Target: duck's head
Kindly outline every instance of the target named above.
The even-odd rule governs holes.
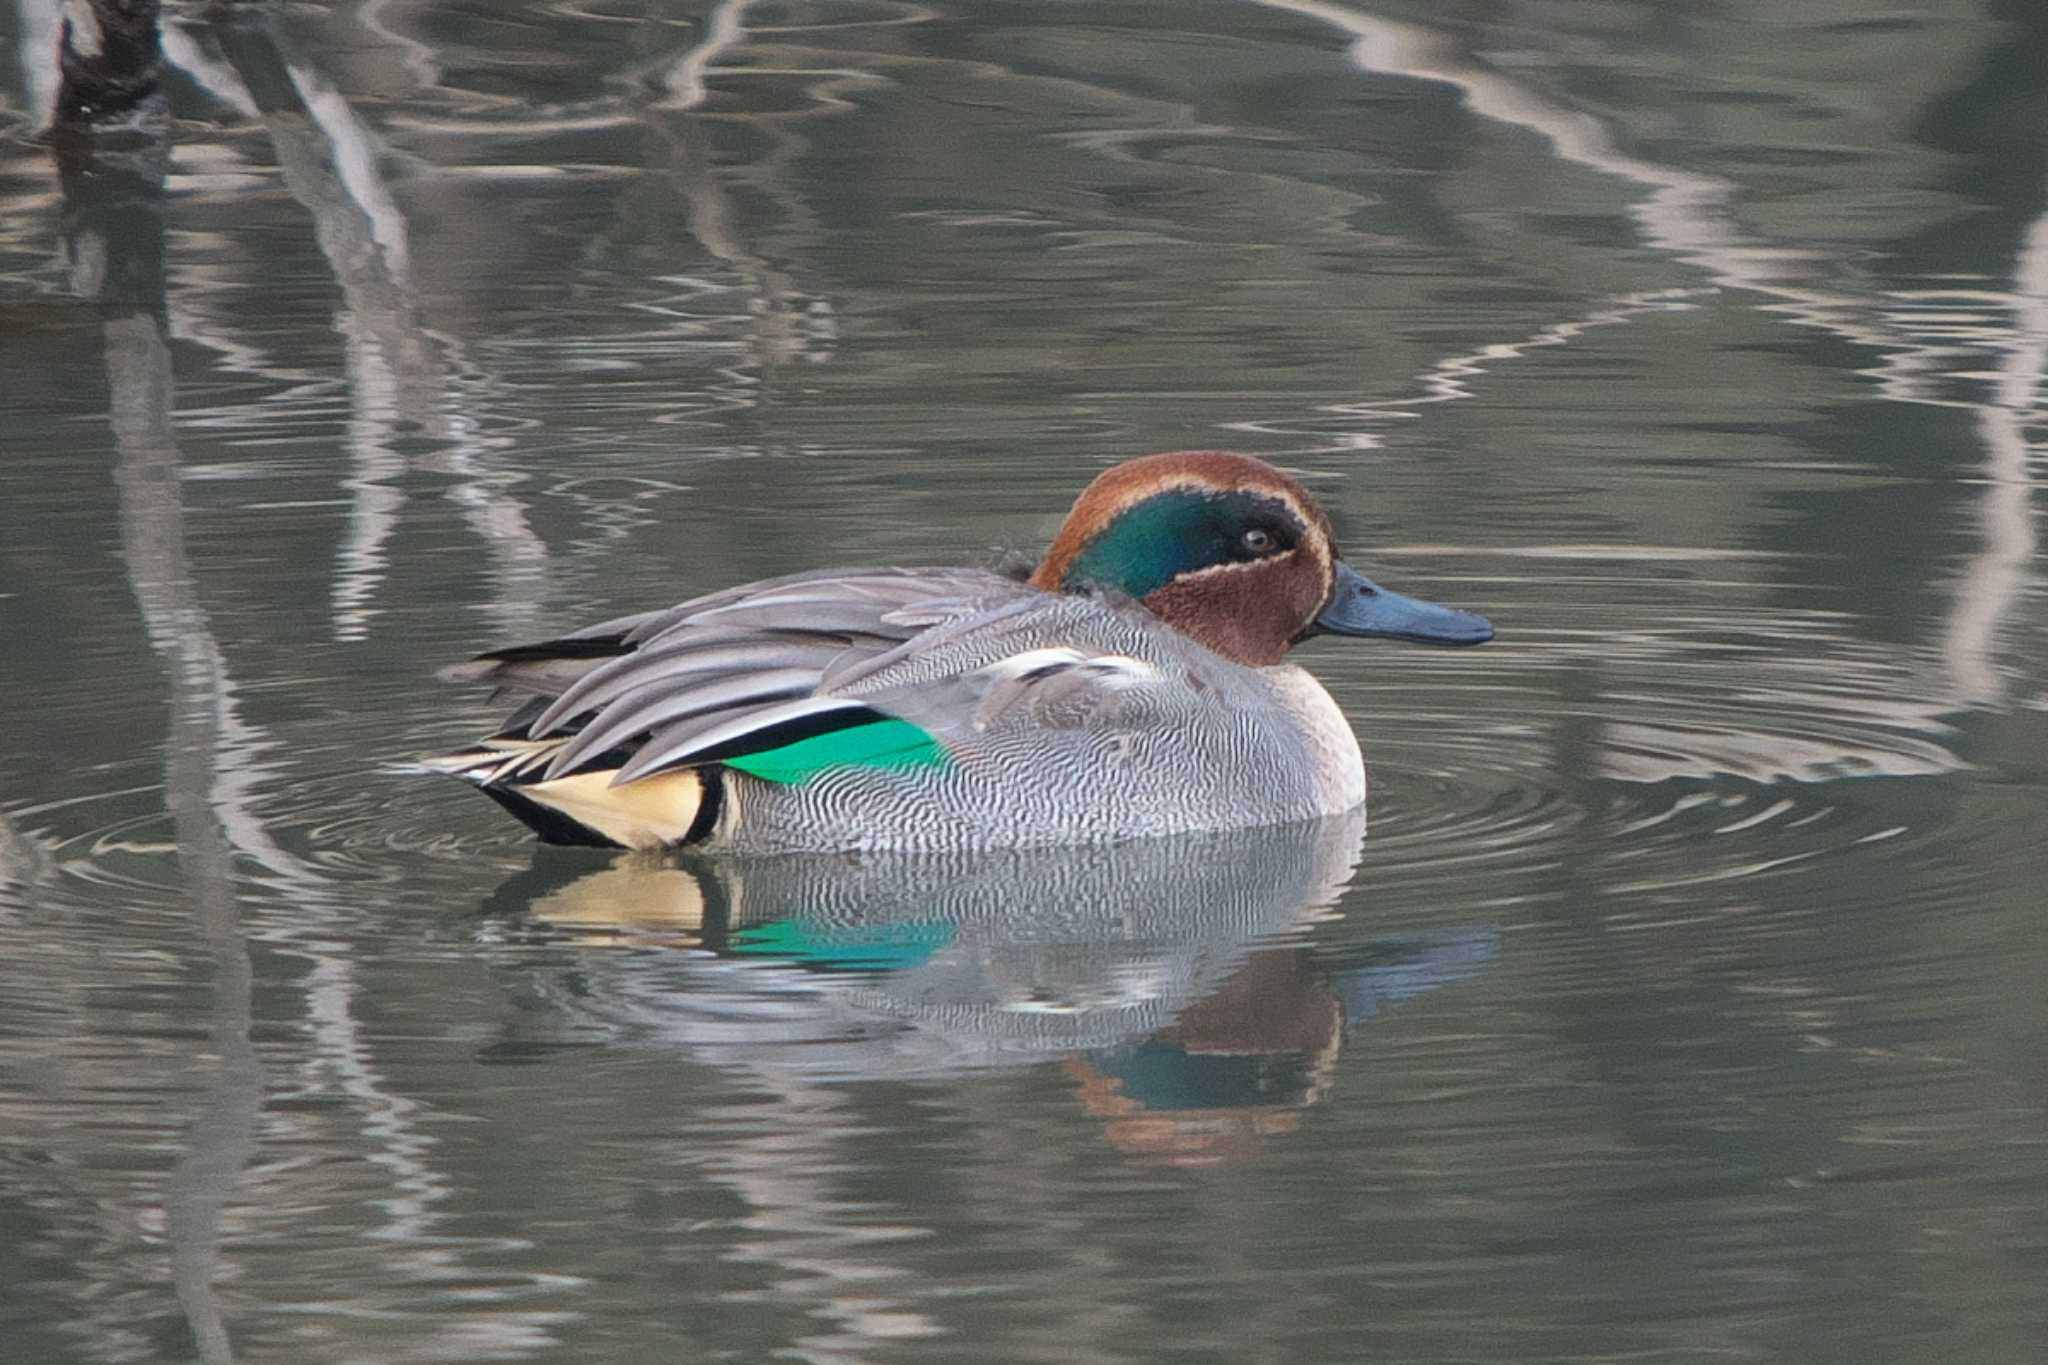
[[[1278,663],[1293,644],[1314,635],[1380,636],[1436,644],[1474,645],[1492,638],[1486,618],[1387,592],[1354,571],[1339,558],[1327,517],[1299,482],[1260,460],[1239,454],[1204,451],[1161,454],[1131,460],[1102,473],[1082,492],[1029,582],[1046,591],[1111,590],[1136,599],[1172,626],[1226,657],[1258,666]]]

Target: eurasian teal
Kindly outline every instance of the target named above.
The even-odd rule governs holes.
[[[741,852],[853,849],[959,849],[1109,842],[1169,833],[1278,823],[1346,811],[1365,800],[1366,774],[1354,732],[1324,687],[1284,657],[1291,646],[1314,635],[1373,636],[1464,646],[1492,638],[1486,618],[1394,594],[1366,580],[1338,558],[1327,517],[1297,481],[1251,456],[1181,451],[1135,459],[1104,472],[1081,493],[1039,566],[1025,580],[978,568],[836,568],[765,580],[537,643],[495,650],[442,676],[486,683],[527,698],[493,737],[427,763],[476,785],[551,842],[646,847],[696,843]]]

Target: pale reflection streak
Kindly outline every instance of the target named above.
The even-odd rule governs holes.
[[[749,249],[739,228],[731,198],[708,154],[701,126],[709,93],[707,78],[715,64],[741,47],[751,36],[745,22],[756,0],[722,0],[708,19],[704,38],[669,66],[662,82],[668,97],[649,106],[647,122],[668,157],[660,169],[686,196],[688,231],[706,250],[733,269],[746,282],[749,296],[748,359],[752,368],[765,374],[790,361],[828,362],[837,338],[836,314],[827,299],[806,300],[794,277]],[[785,127],[791,117],[739,112],[726,117],[749,124],[768,138],[768,150],[727,173],[776,202],[787,230],[814,241],[816,226],[800,196],[787,188],[801,181],[792,164],[808,147],[803,138]],[[802,74],[812,106],[796,117],[850,108],[833,93],[840,83],[882,79],[872,72],[839,68],[779,68],[755,63],[724,68],[727,75],[741,78],[783,74]]]
[[[748,297],[746,360],[755,377],[732,372],[734,381],[759,386],[761,376],[793,361],[829,362],[837,336],[836,314],[827,299],[807,299],[794,277],[750,250],[737,226],[730,196],[711,164],[701,134],[684,120],[664,117],[650,123],[666,159],[659,170],[675,178],[686,198],[686,224],[693,238],[741,277]],[[805,147],[802,138],[784,130],[758,124],[769,135],[769,151],[754,159],[741,178],[778,203],[789,220],[799,216],[780,188],[791,174],[790,165]]]
[[[873,1360],[872,1349],[889,1341],[942,1335],[943,1327],[891,1294],[909,1281],[909,1272],[877,1255],[887,1244],[930,1236],[928,1228],[860,1222],[864,1207],[843,1199],[836,1180],[852,1159],[846,1154],[863,1139],[862,1127],[846,1112],[853,1091],[758,1071],[748,1077],[751,1096],[742,1120],[750,1131],[718,1143],[704,1161],[707,1178],[736,1192],[750,1205],[741,1236],[727,1254],[737,1261],[768,1263],[789,1273],[772,1292],[810,1305],[810,1313],[832,1325],[833,1331],[793,1339],[787,1353],[819,1365],[854,1365]]]
[[[622,367],[671,362],[679,347],[732,355],[696,403],[653,418],[665,422],[713,411],[732,416],[761,406],[776,376],[792,364],[828,363],[838,339],[837,313],[830,300],[809,295],[796,275],[752,247],[734,202],[733,185],[741,185],[777,206],[782,227],[808,242],[822,233],[800,195],[801,176],[793,167],[809,144],[791,125],[852,107],[833,93],[848,82],[883,79],[869,71],[748,61],[726,64],[756,40],[747,23],[753,0],[728,0],[708,16],[701,39],[678,54],[665,54],[615,79],[636,98],[649,88],[657,95],[617,111],[644,130],[647,164],[619,204],[620,227],[637,240],[669,235],[675,218],[663,196],[680,195],[682,227],[702,250],[726,268],[653,277],[676,292],[629,305],[658,321],[654,327],[579,343],[574,360]],[[793,75],[803,78],[803,104],[793,109],[706,110],[713,76],[738,80]],[[437,121],[439,131],[491,136],[588,126],[604,120],[592,106],[582,103],[543,120],[489,116],[463,122]],[[720,165],[715,154],[715,129],[736,124],[752,129],[766,142],[736,165]],[[630,503],[615,503],[592,518],[606,538],[616,538],[642,518]],[[778,50],[791,54],[790,36],[803,30],[784,28],[775,33]],[[728,436],[720,444],[730,454],[754,453]],[[899,23],[886,17],[859,23]]]
[[[792,225],[804,226],[805,214],[789,164],[806,146],[785,123],[852,107],[833,93],[848,82],[882,79],[868,71],[732,60],[757,39],[746,23],[754,0],[726,0],[704,19],[694,42],[682,47],[664,41],[676,19],[649,15],[643,45],[659,54],[607,77],[604,93],[572,104],[539,107],[464,93],[478,111],[394,114],[391,126],[418,133],[467,139],[520,138],[616,126],[638,126],[651,155],[620,201],[620,217],[636,242],[669,236],[678,218],[698,245],[732,272],[694,271],[652,277],[674,291],[628,305],[655,325],[580,340],[567,360],[577,366],[628,369],[643,363],[671,364],[679,352],[734,353],[698,401],[653,418],[658,422],[757,408],[772,375],[791,362],[818,363],[830,360],[839,329],[831,302],[807,295],[793,275],[748,247],[727,183],[737,181],[775,202]],[[712,76],[742,79],[796,75],[804,79],[806,105],[794,111],[706,111]],[[713,128],[738,123],[762,133],[769,146],[736,166],[720,166],[712,153]],[[633,504],[593,502],[599,535],[568,549],[598,548],[642,520]],[[376,32],[395,34],[394,3],[379,5]],[[861,17],[854,26],[910,21],[917,11],[900,16]],[[782,26],[773,33],[779,50],[790,52],[789,37],[803,28]],[[683,199],[679,216],[663,200],[671,193]],[[727,438],[721,448],[747,454]],[[588,249],[604,248],[601,236]]]
[[[217,1069],[167,1190],[167,1220],[175,1291],[204,1362],[228,1362],[235,1356],[214,1283],[224,1209],[253,1149],[265,1078],[251,1039],[252,963],[234,882],[229,831],[247,822],[220,814],[221,780],[247,761],[247,750],[229,740],[226,723],[233,710],[233,687],[198,596],[186,555],[177,450],[173,433],[171,359],[160,322],[146,299],[105,299],[119,310],[104,326],[103,348],[109,386],[124,563],[151,644],[166,661],[170,676],[171,715],[165,745],[165,803],[175,826],[178,859],[214,964],[211,1041]],[[86,224],[71,245],[73,261],[90,262],[140,248],[146,264],[147,245],[104,238],[90,224],[90,204],[75,204]],[[161,196],[162,163],[146,153],[133,158],[132,194]],[[88,298],[126,270],[79,281]],[[78,200],[87,199],[92,181],[81,178]]]
[[[245,118],[253,120],[261,116],[253,97],[230,66],[195,40],[188,28],[172,22],[162,29],[160,38],[167,63],[186,71],[210,96]]]
[[[344,339],[348,379],[351,516],[332,591],[331,628],[337,640],[365,637],[387,569],[387,546],[406,498],[394,481],[408,469],[408,460],[391,447],[394,437],[408,432],[432,441],[438,452],[420,462],[456,477],[450,496],[492,553],[493,621],[512,633],[529,627],[545,588],[548,550],[528,524],[524,509],[481,464],[482,442],[451,371],[461,368],[456,348],[429,333],[418,318],[406,220],[378,169],[383,148],[345,100],[310,64],[286,52],[274,24],[248,18],[203,31],[220,41],[226,59],[216,59],[188,28],[171,25],[165,52],[213,95],[231,108],[255,110],[266,127],[288,190],[312,218],[317,242],[343,295],[337,327]],[[251,94],[250,79],[278,95],[267,108]]]
[[[16,16],[15,49],[33,129],[39,131],[46,127],[55,107],[60,81],[59,66],[54,58],[58,48],[61,23],[65,8],[64,0],[14,0]]]
[[[264,44],[283,65],[303,104],[305,119],[275,110],[267,121],[287,183],[313,219],[317,238],[343,292],[345,307],[338,321],[347,343],[350,405],[350,448],[357,468],[348,485],[357,499],[333,597],[333,628],[337,639],[362,638],[386,567],[385,543],[394,528],[404,495],[389,482],[407,463],[389,444],[403,425],[446,448],[445,464],[467,476],[452,495],[493,555],[494,624],[512,633],[528,628],[544,594],[547,553],[517,502],[474,469],[475,424],[456,419],[442,399],[451,387],[441,351],[418,320],[405,221],[377,170],[380,148],[346,102],[309,64],[286,53],[274,31]]]
[[[1596,116],[1559,105],[1494,69],[1467,59],[1448,35],[1413,25],[1371,16],[1322,0],[1253,0],[1264,7],[1297,13],[1341,29],[1357,38],[1347,55],[1362,71],[1437,82],[1458,88],[1472,112],[1490,120],[1523,128],[1542,136],[1561,159],[1646,187],[1651,193],[1630,208],[1650,245],[1703,269],[1722,287],[1766,293],[1787,302],[1791,315],[1873,348],[1887,350],[1916,343],[1863,323],[1867,302],[1788,283],[1822,256],[1753,240],[1724,218],[1735,187],[1720,179],[1676,170],[1621,153]]]
[[[358,994],[354,962],[339,952],[321,952],[305,984],[308,1025],[318,1045],[301,1081],[310,1093],[334,1086],[350,1099],[370,1149],[365,1159],[384,1172],[394,1193],[373,1202],[384,1222],[366,1241],[380,1253],[379,1273],[400,1293],[427,1293],[472,1304],[472,1312],[437,1312],[417,1334],[411,1358],[453,1360],[528,1354],[555,1346],[554,1325],[569,1315],[557,1309],[517,1309],[503,1281],[493,1281],[467,1260],[471,1251],[523,1251],[526,1240],[460,1237],[447,1231],[444,1207],[459,1191],[430,1161],[438,1140],[417,1122],[425,1105],[389,1088],[353,1006]],[[557,1292],[582,1286],[583,1279],[566,1273],[520,1273],[524,1293]],[[315,1301],[293,1306],[311,1315],[333,1311],[333,1302]]]
[[[2007,679],[1995,666],[1995,636],[2003,611],[2026,591],[2033,576],[2027,571],[2038,549],[2031,504],[2031,459],[2042,447],[2028,440],[2029,429],[2040,423],[2044,370],[2048,370],[2048,212],[2034,221],[2022,244],[2015,274],[2016,338],[1998,372],[1995,401],[1978,406],[1978,424],[1986,446],[1985,488],[1979,503],[1979,529],[1986,549],[1971,560],[1959,582],[1944,651],[1953,694],[1966,703],[1989,705],[2004,700]]]
[[[1483,376],[1501,363],[1523,358],[1531,351],[1567,345],[1594,328],[1618,325],[1645,314],[1685,311],[1695,306],[1692,300],[1709,291],[1669,288],[1624,296],[1579,318],[1547,325],[1518,341],[1490,343],[1469,352],[1443,357],[1415,377],[1422,393],[1395,399],[1324,405],[1320,410],[1344,420],[1386,420],[1412,417],[1415,407],[1459,401],[1473,396],[1466,381]],[[1381,437],[1372,431],[1335,431],[1326,433],[1335,449],[1374,450],[1382,444]],[[1275,423],[1249,421],[1225,425],[1227,429],[1261,432],[1273,430]]]
[[[704,75],[716,60],[741,42],[745,34],[744,19],[755,0],[720,0],[707,19],[705,37],[686,51],[669,70],[665,83],[675,108],[686,110],[698,108],[708,96]]]
[[[417,89],[428,89],[437,86],[443,77],[440,55],[433,46],[413,39],[386,18],[386,11],[397,5],[404,8],[412,0],[365,0],[354,13],[354,21],[382,44],[402,52],[401,64]]]
[[[1703,270],[1719,285],[1779,299],[1773,310],[1881,353],[1872,374],[1887,397],[1924,402],[1910,376],[1949,348],[1872,318],[1869,301],[1813,288],[1801,280],[1828,257],[1754,239],[1728,220],[1732,186],[1725,181],[1672,169],[1622,153],[1595,116],[1564,107],[1462,54],[1446,34],[1372,16],[1322,0],[1253,0],[1257,4],[1314,18],[1356,37],[1348,56],[1363,71],[1441,82],[1459,89],[1474,114],[1541,134],[1560,158],[1644,186],[1651,192],[1631,208],[1649,244]],[[2004,692],[1994,657],[1996,631],[2024,591],[2034,542],[2025,428],[2038,410],[2036,397],[2043,369],[2044,313],[2048,308],[2043,226],[2037,222],[2019,261],[2016,293],[2000,300],[2017,315],[2020,345],[2011,345],[1993,401],[1974,403],[1988,450],[1978,518],[1983,546],[1958,581],[1942,644],[1947,676],[1935,709],[1954,710],[1998,701]]]
[[[4,810],[0,810],[0,886],[25,887],[39,885],[47,881],[54,872],[55,865],[53,852],[42,840],[21,830]]]

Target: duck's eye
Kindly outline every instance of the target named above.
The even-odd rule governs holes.
[[[1244,532],[1241,540],[1244,547],[1253,554],[1262,555],[1269,553],[1276,548],[1276,541],[1272,534],[1263,529],[1253,528]]]

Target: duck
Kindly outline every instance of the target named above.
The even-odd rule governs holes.
[[[1328,690],[1286,656],[1295,645],[1320,635],[1471,646],[1493,638],[1486,617],[1398,594],[1369,580],[1340,558],[1328,516],[1298,480],[1263,460],[1229,451],[1177,451],[1125,460],[1090,481],[1029,574],[974,567],[869,567],[814,570],[761,580],[533,643],[498,648],[442,671],[443,680],[491,686],[519,703],[492,735],[422,763],[476,787],[548,843],[638,849],[681,847],[741,855],[876,850],[943,852],[1113,843],[1164,835],[1281,824],[1343,813],[1365,802],[1367,777],[1357,736]]]

